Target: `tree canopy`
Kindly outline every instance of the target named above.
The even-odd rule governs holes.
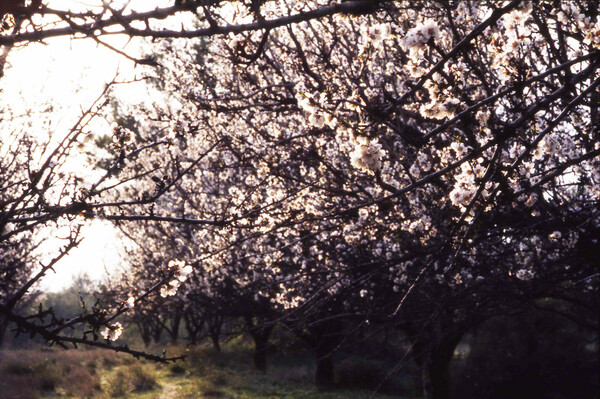
[[[600,21],[595,1],[432,2],[428,1],[251,1],[178,1],[169,6],[145,10],[110,2],[86,10],[53,9],[50,4],[33,4],[3,9],[6,27],[0,45],[13,46],[63,35],[88,36],[102,43],[105,35],[123,34],[153,38],[156,45],[148,57],[136,58],[164,93],[152,103],[124,106],[111,133],[89,131],[86,127],[106,103],[105,92],[58,144],[39,145],[23,130],[2,144],[0,244],[62,219],[72,224],[72,234],[60,257],[79,242],[77,219],[95,218],[113,221],[139,246],[130,251],[132,270],[111,288],[110,300],[74,319],[45,321],[45,311],[25,317],[10,306],[20,297],[2,291],[0,312],[25,332],[41,334],[48,342],[99,345],[161,360],[167,359],[112,345],[122,328],[114,320],[125,312],[154,315],[160,307],[171,306],[182,317],[211,309],[221,316],[244,318],[258,345],[276,323],[284,325],[308,343],[318,355],[317,382],[327,386],[333,376],[329,356],[352,328],[366,323],[404,331],[411,339],[415,359],[423,369],[424,390],[428,397],[448,397],[447,365],[462,335],[491,316],[540,305],[539,299],[553,298],[564,302],[563,314],[590,328],[597,328],[600,173]],[[93,161],[104,173],[93,182],[61,167],[87,136],[96,137]],[[60,332],[77,322],[89,325],[88,335],[67,338]],[[168,21],[183,13],[194,15],[194,25],[169,28]],[[15,282],[23,294],[53,266],[51,262],[27,283]],[[105,327],[104,342],[96,338]],[[39,15],[53,22],[42,24]]]

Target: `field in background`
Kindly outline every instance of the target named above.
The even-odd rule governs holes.
[[[266,374],[262,374],[252,368],[252,352],[242,344],[231,344],[224,347],[220,354],[208,347],[172,348],[170,354],[185,352],[186,360],[165,366],[106,351],[94,350],[64,350],[49,348],[30,350],[8,350],[0,352],[0,399],[65,398],[163,398],[168,399],[191,398],[232,398],[247,399],[286,398],[346,399],[391,398],[382,394],[374,394],[372,390],[334,390],[320,393],[313,386],[313,359],[309,357],[274,357]]]

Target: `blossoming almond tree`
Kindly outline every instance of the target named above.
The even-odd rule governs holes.
[[[342,2],[273,0],[264,2],[187,2],[142,13],[107,6],[83,17],[42,9],[70,22],[69,27],[16,31],[2,38],[6,44],[75,32],[101,35],[110,27],[132,35],[174,38],[212,37],[208,40],[163,40],[154,59],[171,102],[151,108],[131,107],[137,144],[122,126],[114,130],[118,178],[130,183],[111,190],[86,189],[105,205],[86,205],[96,216],[127,223],[123,228],[140,243],[147,232],[177,245],[165,250],[164,269],[174,258],[193,266],[188,283],[163,285],[164,298],[192,292],[223,300],[224,287],[241,297],[249,295],[268,305],[290,329],[307,333],[321,362],[320,384],[329,385],[333,376],[330,359],[348,325],[370,321],[404,330],[412,339],[412,354],[423,370],[424,393],[431,398],[449,398],[448,364],[462,335],[484,318],[536,303],[537,298],[555,297],[597,310],[597,259],[588,249],[597,244],[599,177],[598,100],[600,54],[598,9],[591,3],[509,2]],[[153,28],[154,18],[192,10],[202,28],[174,30]],[[130,163],[122,162],[118,154],[129,154]]]
[[[178,209],[190,223],[209,214],[223,222],[210,229],[197,229],[183,241],[194,243],[192,257],[206,277],[198,290],[208,292],[223,281],[235,281],[236,290],[250,289],[302,326],[302,320],[324,320],[340,314],[367,315],[370,319],[391,320],[414,337],[416,359],[423,365],[425,390],[432,397],[447,395],[446,367],[462,334],[487,316],[507,311],[527,299],[553,295],[577,301],[574,296],[582,295],[587,303],[593,303],[597,263],[584,248],[595,243],[598,226],[598,76],[597,9],[567,5],[563,7],[515,1],[501,5],[464,2],[446,4],[393,2],[365,16],[342,14],[258,33],[248,32],[182,49],[180,42],[163,41],[160,55],[167,90],[180,98],[180,112],[151,110],[150,117],[172,146],[148,162],[202,151],[211,143],[220,142],[218,149],[203,160],[197,174],[177,183],[178,195],[155,205],[156,210]],[[260,16],[269,19],[286,9],[291,13],[296,4],[274,1],[263,4]],[[240,20],[257,18],[252,9],[239,5],[234,16]]]
[[[113,190],[125,182],[111,176],[118,165],[145,150],[133,144],[123,129],[116,129],[113,133],[115,147],[118,151],[115,161],[104,174],[94,176],[81,167],[76,172],[70,163],[80,148],[85,148],[87,140],[92,134],[88,126],[93,117],[99,113],[103,105],[97,103],[83,113],[72,129],[62,137],[51,135],[44,136],[44,125],[35,127],[43,131],[32,132],[33,126],[23,122],[22,117],[10,115],[10,107],[3,108],[2,133],[0,145],[2,186],[0,190],[0,247],[2,251],[2,291],[0,297],[0,310],[3,332],[7,322],[13,323],[14,331],[34,336],[38,335],[50,343],[61,345],[80,344],[114,349],[164,362],[170,359],[132,350],[124,346],[114,346],[108,342],[118,338],[122,330],[114,319],[134,305],[136,300],[144,297],[172,279],[180,279],[189,269],[171,270],[163,280],[156,279],[155,286],[134,299],[124,295],[113,308],[98,306],[82,307],[81,315],[68,320],[57,317],[52,310],[42,307],[32,309],[28,307],[38,290],[37,285],[82,240],[81,229],[85,222],[98,216],[118,218],[122,215],[112,214],[117,204],[97,200],[102,192]],[[63,227],[61,238],[64,242],[44,261],[35,248],[47,233],[47,228],[52,227]],[[83,336],[63,335],[64,330],[79,325],[87,326]],[[32,111],[28,117],[36,116],[41,120],[49,116]],[[152,198],[132,198],[133,203],[152,201]],[[107,342],[99,341],[100,332]]]

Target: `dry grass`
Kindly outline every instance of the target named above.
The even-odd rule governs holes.
[[[94,397],[100,391],[100,381],[97,370],[105,359],[114,358],[114,353],[96,351],[52,350],[44,349],[42,350],[27,350],[5,351],[0,352],[0,397],[4,399],[25,399],[56,394],[69,397],[84,398]]]
[[[138,399],[165,398],[174,399],[212,398],[269,399],[284,397],[290,399],[382,399],[380,395],[372,395],[372,391],[341,391],[317,392],[312,382],[312,358],[297,358],[281,360],[273,359],[268,372],[264,374],[252,369],[252,351],[242,345],[225,346],[223,353],[216,353],[209,347],[171,348],[168,353],[186,353],[186,361],[168,365],[154,364],[106,351],[92,350],[46,350],[0,351],[0,399],[37,399],[55,397],[67,399],[85,398],[102,399],[115,398]]]

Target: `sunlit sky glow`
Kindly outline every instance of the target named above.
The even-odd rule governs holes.
[[[65,135],[80,115],[100,95],[106,84],[114,79],[125,82],[137,79],[142,71],[129,59],[90,39],[61,37],[21,46],[16,46],[10,51],[4,71],[5,76],[0,81],[0,103],[9,105],[16,115],[32,114],[25,121],[28,133],[43,142],[58,140]],[[114,272],[124,266],[120,256],[122,243],[115,235],[115,230],[109,223],[93,221],[87,223],[82,230],[83,242],[56,265],[56,273],[50,272],[41,285],[45,291],[58,291],[71,285],[73,277],[86,273],[96,281],[106,279],[106,272]],[[63,228],[45,228],[40,235],[42,240],[43,263],[47,263],[66,242],[61,239],[69,233]],[[121,35],[101,37],[103,42],[137,59],[141,56],[145,41]],[[172,5],[172,0],[112,0],[110,6],[114,8],[127,7],[124,13],[128,10],[145,11]],[[113,92],[116,98],[126,103],[137,104],[149,97],[142,84],[134,85],[119,85]],[[102,9],[102,0],[45,0],[45,4],[51,8],[78,11],[92,7],[97,12]],[[180,13],[155,24],[171,28],[190,27],[195,23],[191,13]],[[83,155],[69,157],[66,167],[76,171],[79,176],[92,173]],[[89,128],[94,135],[105,134],[110,131],[109,122],[98,117]],[[4,126],[0,131],[0,140],[6,140],[7,135],[19,129]],[[50,120],[42,110],[50,110]],[[35,23],[44,23],[48,20],[37,19]]]
[[[81,114],[81,109],[90,105],[102,91],[105,85],[118,75],[118,80],[125,81],[135,78],[139,72],[132,61],[88,39],[53,38],[42,44],[36,43],[14,49],[10,52],[5,69],[5,75],[0,81],[0,103],[8,104],[19,113],[52,107],[52,123],[49,129],[40,129],[39,121],[31,120],[31,134],[45,137],[57,135],[62,136]],[[104,280],[107,272],[114,272],[122,266],[119,249],[121,242],[116,238],[114,228],[106,222],[92,221],[83,226],[82,234],[86,239],[55,267],[56,273],[51,273],[42,281],[42,290],[55,291],[68,287],[74,277],[86,272],[94,280]],[[43,231],[42,246],[43,262],[47,262],[57,255],[57,249],[66,243],[60,239],[69,233],[63,229],[48,228]],[[139,42],[123,36],[114,36],[102,39],[107,43],[134,56],[139,56]],[[52,0],[45,3],[54,8],[93,3],[74,1]],[[136,1],[152,8],[165,2]],[[95,128],[102,130],[108,127],[106,121],[99,121]],[[76,168],[82,160],[76,160],[71,167]],[[122,95],[127,96],[134,93],[123,90]],[[0,139],[8,133],[4,131],[0,134]]]

